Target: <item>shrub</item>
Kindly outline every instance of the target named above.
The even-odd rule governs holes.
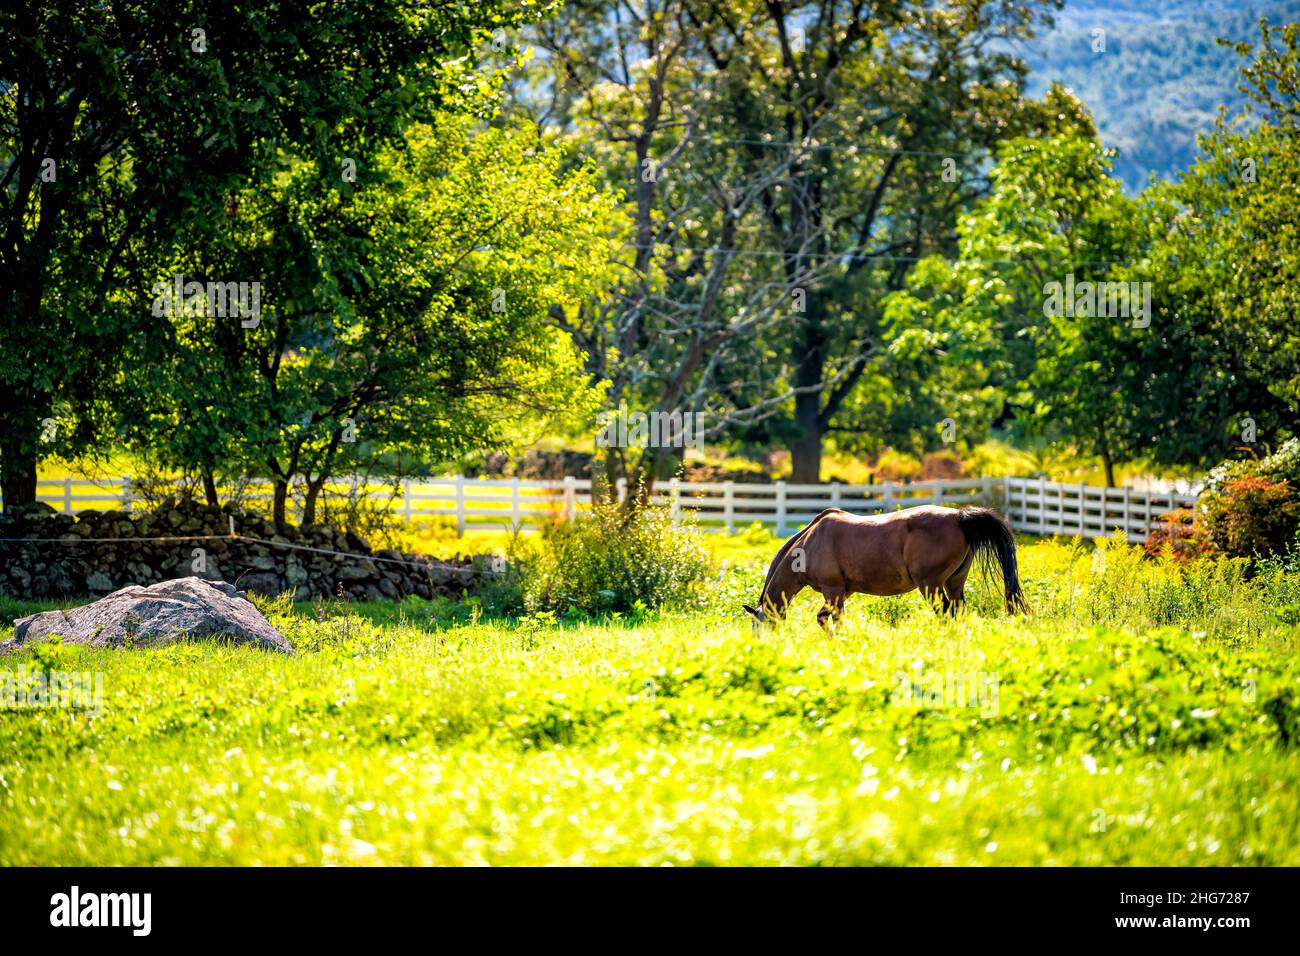
[[[922,473],[925,480],[954,480],[967,477],[968,472],[960,456],[950,449],[945,449],[925,454],[923,460],[923,469]]]
[[[1255,475],[1228,479],[1217,490],[1205,492],[1201,500],[1203,523],[1208,540],[1217,551],[1232,556],[1250,557],[1284,550],[1300,526],[1300,503],[1290,483]]]
[[[1196,513],[1193,509],[1180,508],[1156,517],[1144,545],[1147,554],[1153,557],[1160,557],[1166,554],[1177,560],[1189,560],[1207,555],[1213,550],[1202,523],[1196,520]]]
[[[1300,488],[1300,439],[1293,438],[1283,443],[1273,454],[1261,459],[1228,460],[1223,462],[1211,471],[1207,479],[1207,491],[1216,494],[1223,491],[1229,482],[1246,477],[1260,477],[1276,482],[1288,482],[1292,488]]]
[[[556,524],[544,531],[537,552],[514,556],[521,567],[525,601],[528,610],[566,611],[570,606],[589,613],[632,610],[638,606],[651,609],[670,604],[678,607],[697,602],[699,586],[710,565],[697,528],[689,523],[674,527],[668,508],[649,506],[627,511],[615,504],[602,504],[571,522]]]
[[[876,480],[881,481],[919,480],[923,472],[922,463],[915,457],[909,454],[892,449],[885,449],[878,458],[874,466]]]

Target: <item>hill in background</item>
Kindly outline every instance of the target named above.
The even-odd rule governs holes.
[[[1105,144],[1120,149],[1115,171],[1133,193],[1143,188],[1152,174],[1169,179],[1192,162],[1197,154],[1196,136],[1212,129],[1221,103],[1236,113],[1245,98],[1235,87],[1242,58],[1214,41],[1218,36],[1233,41],[1256,42],[1261,15],[1276,24],[1300,20],[1300,0],[1243,0],[1231,3],[1220,0],[1175,0],[1156,5],[1147,0],[1069,0],[1056,17],[1056,28],[1018,49],[1032,68],[1029,91],[1039,96],[1054,79],[1071,88],[1093,112]],[[1105,29],[1105,53],[1092,52],[1093,29]]]

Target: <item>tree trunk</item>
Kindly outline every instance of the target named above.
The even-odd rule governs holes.
[[[273,521],[278,524],[286,524],[286,504],[288,496],[289,484],[287,479],[276,477],[273,483]]]
[[[0,416],[0,492],[3,496],[4,511],[9,511],[18,506],[35,503],[37,493],[37,414],[28,406],[17,405]],[[18,399],[11,391],[8,399]]]
[[[202,470],[202,480],[206,501],[209,507],[220,508],[220,501],[212,471],[206,468]]]
[[[323,473],[315,480],[307,483],[300,526],[307,526],[315,523],[316,519],[315,515],[317,502],[327,477]]]
[[[822,453],[822,435],[819,423],[819,403],[817,393],[796,396],[796,406],[795,421],[801,435],[791,444],[792,463],[791,482],[801,484],[819,484]]]
[[[797,435],[790,447],[792,458],[791,482],[803,484],[817,484],[820,480],[823,432],[822,409],[822,396],[820,390],[798,392],[795,397],[794,423]],[[795,358],[797,362],[795,385],[803,389],[818,388],[822,383],[825,345],[820,328],[810,322],[804,329],[797,345]]]
[[[1104,423],[1098,423],[1098,446],[1100,455],[1104,468],[1106,488],[1116,488],[1114,476],[1114,466],[1111,455]]]

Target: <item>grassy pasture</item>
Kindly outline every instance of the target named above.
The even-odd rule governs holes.
[[[102,671],[105,697],[98,717],[65,710],[0,710],[0,864],[1247,864],[1300,864],[1300,575],[1276,569],[1251,579],[1227,561],[1180,568],[1110,541],[1096,549],[1051,539],[1022,545],[1021,566],[1034,615],[1007,619],[987,587],[973,582],[970,614],[941,621],[914,595],[893,599],[851,598],[840,633],[830,641],[816,628],[812,596],[804,595],[787,625],[755,637],[737,604],[754,598],[773,543],[763,534],[713,541],[719,571],[694,608],[599,619],[547,615],[494,619],[473,604],[262,604],[299,650],[292,658],[212,644],[117,652],[53,646],[0,659],[0,668]],[[3,621],[38,606],[0,600]]]

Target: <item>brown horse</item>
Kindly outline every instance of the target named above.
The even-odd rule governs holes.
[[[819,592],[825,601],[817,620],[829,632],[828,618],[838,622],[848,594],[900,595],[917,588],[941,612],[955,613],[964,604],[964,585],[972,564],[978,561],[986,575],[991,576],[995,565],[1001,570],[1007,611],[1029,610],[1019,584],[1014,534],[1004,518],[991,509],[968,506],[957,509],[922,506],[876,516],[853,515],[835,507],[822,512],[780,548],[769,569],[757,607],[742,605],[755,619],[755,627],[771,614],[782,618],[791,600],[807,586]]]

